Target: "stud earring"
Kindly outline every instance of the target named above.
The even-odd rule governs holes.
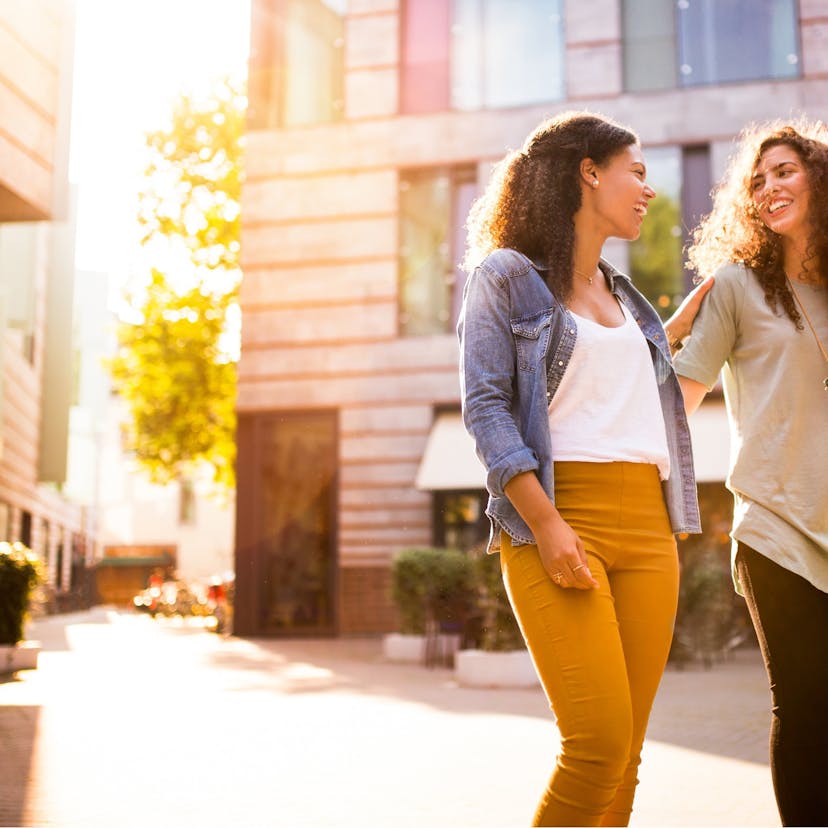
[[[591,184],[593,188],[598,187],[599,183],[600,182],[596,179],[591,180]]]

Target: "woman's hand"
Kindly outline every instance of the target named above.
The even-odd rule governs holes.
[[[566,523],[545,493],[534,472],[523,472],[514,477],[505,485],[505,493],[529,526],[535,539],[543,566],[555,584],[560,587],[572,587],[580,589],[593,589],[599,587],[589,569],[583,544],[573,529]]]
[[[563,588],[573,588],[585,590],[594,589],[599,586],[590,571],[583,543],[575,532],[563,519],[556,510],[553,515],[540,526],[532,527],[543,566],[555,584]]]
[[[681,346],[681,342],[690,335],[692,327],[704,297],[713,286],[714,276],[709,276],[689,293],[678,308],[664,326],[672,351],[678,350]]]

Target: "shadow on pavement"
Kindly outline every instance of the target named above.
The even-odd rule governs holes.
[[[230,689],[236,692],[271,691],[285,694],[339,692],[389,697],[458,714],[488,714],[539,718],[552,724],[553,718],[541,689],[479,689],[458,686],[450,669],[441,668],[428,669],[419,665],[389,663],[383,659],[379,639],[288,640],[282,639],[240,639],[226,638],[226,646],[211,654],[212,663],[219,668],[237,672],[237,681]],[[710,668],[667,669],[651,717],[647,738],[698,751],[766,765],[770,700],[759,650],[749,649],[736,653],[733,659]]]
[[[380,638],[296,639],[246,639],[220,636],[163,619],[154,620],[118,611],[117,618],[130,637],[119,640],[119,652],[138,646],[137,658],[144,657],[144,652],[163,652],[167,680],[204,689],[215,696],[215,703],[243,704],[246,693],[265,697],[265,704],[279,705],[279,697],[331,693],[356,695],[433,708],[438,711],[460,715],[476,714],[530,718],[553,724],[554,720],[541,689],[480,689],[458,686],[451,669],[385,662]],[[667,668],[652,715],[647,738],[701,752],[766,765],[770,701],[765,673],[757,650],[738,651],[732,660],[706,670],[700,667],[681,670]],[[98,608],[90,612],[45,618],[34,625],[46,648],[67,648],[71,642],[65,630],[72,625],[113,624],[112,609]],[[120,624],[113,625],[113,634],[119,635]]]

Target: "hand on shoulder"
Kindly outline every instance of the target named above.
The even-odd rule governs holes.
[[[703,299],[713,287],[716,276],[708,276],[687,295],[679,307],[664,325],[672,351],[681,348],[681,342],[690,335],[693,323],[701,306]]]

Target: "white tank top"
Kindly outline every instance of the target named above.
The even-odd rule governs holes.
[[[669,477],[670,465],[665,426],[649,346],[634,319],[624,304],[620,303],[626,320],[619,327],[607,327],[573,313],[578,331],[574,350],[563,377],[548,408],[553,460],[602,462],[625,461],[649,463],[657,465],[662,481]]]

